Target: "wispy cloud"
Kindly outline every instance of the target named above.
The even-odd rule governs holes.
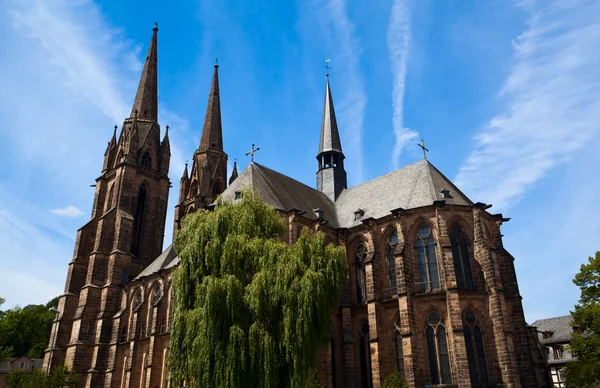
[[[395,0],[392,7],[390,20],[387,35],[387,44],[390,58],[393,87],[392,97],[393,103],[393,117],[392,119],[395,138],[395,142],[392,155],[392,163],[395,169],[399,167],[399,158],[404,147],[418,137],[418,133],[404,126],[403,114],[407,72],[411,43],[410,18],[410,10],[406,0]]]
[[[57,215],[62,216],[73,218],[79,217],[83,215],[84,213],[82,210],[77,207],[73,205],[68,205],[68,206],[61,208],[54,209],[50,210],[50,212]]]
[[[500,100],[506,102],[505,108],[487,122],[476,138],[476,148],[461,168],[456,180],[458,185],[471,195],[474,200],[483,199],[503,209],[519,200],[524,193],[555,166],[568,160],[571,154],[580,149],[600,128],[600,25],[597,17],[600,13],[600,2],[593,0],[523,2],[516,3],[529,14],[528,29],[514,41],[514,63],[499,95]]]

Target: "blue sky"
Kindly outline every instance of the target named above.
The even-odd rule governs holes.
[[[417,142],[424,137],[431,161],[474,200],[494,204],[492,210],[513,219],[503,226],[505,246],[514,256],[527,320],[566,314],[579,297],[571,280],[581,264],[600,247],[596,200],[600,185],[596,168],[600,163],[600,2],[593,0],[552,1],[328,0],[281,1],[205,0],[171,2],[98,0],[4,0],[0,9],[0,153],[3,167],[0,171],[0,296],[7,298],[6,307],[45,302],[62,292],[77,229],[88,220],[92,205],[94,180],[100,173],[103,154],[115,124],[120,125],[129,113],[154,21],[159,21],[159,122],[170,127],[172,149],[169,229],[183,165],[198,145],[214,60],[219,59],[225,149],[231,159],[238,158],[240,169],[249,163],[244,155],[255,142],[261,149],[255,159],[314,187],[324,83],[324,60],[331,59],[331,83],[351,186],[422,158]]]

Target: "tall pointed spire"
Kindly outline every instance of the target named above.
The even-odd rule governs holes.
[[[333,99],[331,93],[329,81],[329,74],[326,77],[326,88],[322,121],[319,154],[330,151],[342,153],[342,149],[334,108]]]
[[[229,180],[229,185],[231,185],[235,179],[237,179],[238,176],[237,163],[235,160],[234,163],[233,170],[231,176]]]
[[[343,190],[347,188],[347,180],[346,173],[343,162],[345,158],[342,149],[329,82],[329,73],[326,76],[326,88],[322,120],[319,150],[317,157],[318,162],[317,183],[318,190],[322,192],[335,201]]]
[[[200,150],[205,150],[210,148],[214,149],[223,150],[222,131],[219,84],[218,75],[218,70],[219,64],[214,64],[214,71],[204,123],[200,144]]]
[[[142,73],[140,81],[132,109],[130,117],[133,118],[137,110],[139,118],[146,119],[150,119],[157,121],[158,116],[157,75],[157,38],[158,26],[153,27],[153,33]]]

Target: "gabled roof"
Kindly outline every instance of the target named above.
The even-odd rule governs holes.
[[[538,331],[538,336],[541,343],[545,345],[555,343],[569,342],[572,336],[573,330],[571,326],[572,318],[569,314],[565,316],[562,316],[537,320],[531,325],[536,327]],[[552,335],[548,338],[543,338],[543,332],[547,332]]]
[[[391,210],[402,208],[406,210],[431,205],[438,200],[445,200],[446,204],[467,205],[473,205],[472,201],[468,198],[447,178],[427,160],[421,160],[354,187],[342,191],[336,202],[336,210],[340,226],[349,227],[360,223],[360,220],[354,220],[354,212],[358,209],[364,210],[364,218],[380,218],[389,214]],[[449,190],[450,197],[445,199],[441,191],[442,189]]]
[[[324,212],[324,219],[327,220],[332,227],[338,227],[334,203],[324,194],[319,191],[278,172],[253,162],[233,182],[222,194],[223,198],[229,200],[235,200],[235,192],[241,191],[246,187],[250,187],[256,190],[264,201],[268,204],[279,210],[287,211],[296,209],[302,212],[306,212],[305,216],[309,218],[318,218],[314,210],[317,208]]]

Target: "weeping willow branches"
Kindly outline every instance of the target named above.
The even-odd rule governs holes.
[[[171,337],[169,360],[173,381],[185,383],[186,387],[246,388],[306,387],[314,376],[317,350],[329,342],[331,330],[330,314],[332,309],[338,307],[347,269],[346,259],[341,248],[327,245],[322,234],[303,233],[295,244],[289,245],[280,240],[284,228],[281,216],[250,191],[244,193],[241,203],[221,202],[213,212],[198,212],[187,217],[183,228],[176,237],[175,246],[181,261],[173,277],[175,307]]]

